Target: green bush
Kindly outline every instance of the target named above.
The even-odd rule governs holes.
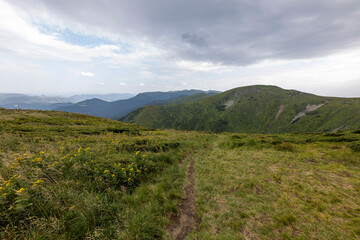
[[[348,144],[348,147],[355,152],[360,152],[360,141],[356,141],[358,142],[355,142]]]
[[[285,151],[294,152],[295,150],[295,145],[292,144],[287,142],[283,142],[283,143],[276,145],[275,148],[280,151]]]

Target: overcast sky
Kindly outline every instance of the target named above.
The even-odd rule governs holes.
[[[333,96],[360,97],[360,0],[153,0],[0,0],[0,92],[13,92],[30,94],[67,95],[78,93],[134,93],[159,90],[164,91],[184,89],[225,90],[237,87],[256,84],[268,84],[322,95]]]

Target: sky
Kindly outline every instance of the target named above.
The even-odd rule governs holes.
[[[217,90],[223,91],[238,87],[257,84],[274,85],[287,89],[293,89],[325,96],[360,97],[360,0],[172,0],[70,0],[0,0],[0,93],[16,93],[66,96],[85,93],[135,93],[151,91],[167,91],[187,89]]]

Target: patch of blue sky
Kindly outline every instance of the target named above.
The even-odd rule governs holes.
[[[115,41],[105,37],[100,37],[96,35],[90,35],[72,31],[68,29],[61,29],[43,24],[36,24],[40,32],[47,35],[54,35],[58,39],[64,42],[74,45],[82,46],[87,47],[94,47],[102,45],[115,45],[120,46],[120,50],[114,51],[123,54],[127,54],[133,52],[133,47],[128,43],[119,41]]]
[[[66,29],[65,31],[58,33],[58,38],[63,41],[70,44],[75,45],[85,46],[89,47],[93,47],[101,45],[113,45],[117,44],[105,38],[100,37],[93,35],[84,35],[80,33],[76,33]]]

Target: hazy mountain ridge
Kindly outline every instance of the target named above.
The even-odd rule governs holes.
[[[225,131],[232,132],[259,133],[307,132],[327,132],[360,128],[360,98],[347,98],[325,97],[318,96],[293,90],[285,90],[275,86],[271,86],[255,85],[256,86],[241,87],[224,92],[217,95],[186,103],[164,106],[146,106],[135,111],[120,120],[149,127],[160,128],[171,128],[183,130],[203,130],[217,132],[221,132]]]
[[[45,95],[37,96],[32,96],[24,94],[12,93],[0,93],[0,107],[12,109],[23,109],[46,110],[52,110],[58,107],[63,107],[71,105],[78,102],[83,101],[88,99],[97,98],[107,101],[113,101],[117,100],[126,99],[134,96],[133,94],[125,93],[98,94],[85,94],[75,95],[68,97],[54,96],[43,96]]]
[[[53,110],[85,114],[102,117],[114,119],[118,119],[137,109],[141,107],[149,104],[160,105],[166,104],[172,101],[181,101],[180,99],[190,96],[198,94],[205,94],[197,97],[201,98],[209,95],[213,95],[219,93],[216,91],[209,91],[207,92],[199,90],[183,90],[181,91],[159,92],[149,92],[141,93],[129,99],[110,102],[105,101],[98,99],[92,99],[83,101],[69,106],[60,107]]]
[[[114,101],[128,99],[135,96],[135,94],[125,93],[112,93],[108,94],[84,94],[74,95],[68,98],[75,103],[91,99],[96,98],[106,101]]]

